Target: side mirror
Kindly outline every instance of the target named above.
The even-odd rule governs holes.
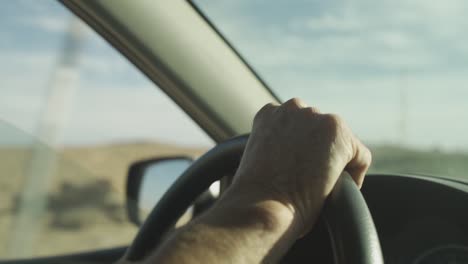
[[[136,162],[131,165],[128,172],[127,181],[127,188],[126,192],[127,198],[127,211],[129,219],[138,226],[142,224],[148,215],[163,195],[182,173],[192,164],[193,160],[188,157],[166,157],[164,158],[151,159]]]

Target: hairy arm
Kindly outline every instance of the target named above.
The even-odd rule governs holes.
[[[172,235],[156,253],[147,259],[145,263],[262,263],[268,263],[275,262],[285,254],[287,250],[296,239],[298,231],[294,222],[294,216],[292,211],[281,203],[251,194],[244,194],[235,187],[230,189],[216,205],[204,214]]]

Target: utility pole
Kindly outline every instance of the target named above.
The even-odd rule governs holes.
[[[31,257],[34,253],[34,248],[37,238],[40,234],[43,221],[47,211],[48,195],[53,182],[53,176],[55,171],[56,155],[51,149],[56,149],[61,130],[67,117],[67,108],[73,98],[75,84],[78,79],[77,60],[83,37],[82,25],[77,19],[72,18],[65,36],[63,47],[60,53],[56,67],[51,76],[47,88],[47,93],[37,126],[38,141],[33,143],[29,165],[26,169],[22,192],[20,193],[18,210],[12,221],[13,223],[10,240],[10,245],[8,253],[10,258],[22,258]],[[40,142],[46,142],[47,146]]]

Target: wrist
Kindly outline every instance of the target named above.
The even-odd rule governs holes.
[[[216,207],[219,208],[223,208],[231,211],[240,213],[239,217],[246,217],[244,222],[259,225],[266,231],[271,232],[277,232],[288,233],[289,235],[296,236],[300,233],[300,226],[296,212],[293,207],[276,198],[272,195],[259,189],[254,186],[245,186],[235,183],[223,194]],[[245,214],[241,212],[247,212]]]

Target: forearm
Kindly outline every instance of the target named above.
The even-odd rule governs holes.
[[[176,232],[148,259],[147,263],[218,263],[222,262],[237,263],[264,263],[277,262],[289,248],[298,236],[298,231],[295,226],[293,213],[283,205],[275,201],[256,196],[256,194],[240,194],[235,190],[230,190],[214,207],[194,221]]]

